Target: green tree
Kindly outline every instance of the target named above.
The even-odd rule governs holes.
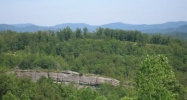
[[[79,28],[77,28],[75,32],[76,38],[81,38],[82,36],[82,30]]]
[[[99,96],[94,100],[107,100],[105,96]]]
[[[98,93],[90,88],[90,87],[82,89],[81,89],[78,96],[80,100],[95,100],[95,99],[98,95]]]
[[[87,38],[88,36],[88,30],[85,26],[85,28],[83,28],[83,34],[84,38]]]
[[[7,94],[3,96],[2,99],[3,100],[20,100],[18,98],[9,91],[6,93]]]
[[[143,63],[142,63],[138,73],[137,79],[138,95],[138,100],[174,100],[176,99],[177,91],[175,91],[175,89],[177,86],[177,85],[174,72],[173,73],[172,68],[168,63],[168,58],[162,55],[157,55],[159,56],[147,56],[147,57]]]
[[[44,56],[42,57],[36,61],[36,65],[42,68],[47,69],[55,69],[56,67],[55,68],[56,64],[56,63],[53,57],[49,56],[50,57],[46,56]]]
[[[64,38],[66,41],[72,38],[73,37],[73,33],[71,29],[69,28],[71,27],[67,27],[63,30],[65,31],[64,36]]]
[[[104,32],[104,29],[100,27],[96,30],[96,34],[97,38],[100,38]]]
[[[134,100],[134,99],[126,96],[120,99],[121,100]]]
[[[12,85],[12,81],[11,78],[6,75],[5,74],[5,73],[2,74],[1,72],[0,77],[0,100],[3,96],[4,95],[8,92],[6,91],[9,91],[11,89],[13,84]],[[6,95],[12,95],[10,94],[12,93],[8,94]]]
[[[4,41],[3,37],[0,35],[0,55],[3,51],[3,48],[5,44]]]

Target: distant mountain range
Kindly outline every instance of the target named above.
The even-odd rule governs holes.
[[[143,24],[139,25],[131,24],[126,24],[119,22],[107,24],[101,25],[95,25],[95,26],[82,23],[70,23],[60,24],[53,26],[48,27],[44,26],[39,26],[32,24],[29,23],[25,24],[14,24],[10,25],[6,24],[0,24],[0,31],[9,30],[21,32],[34,32],[40,30],[58,30],[66,27],[70,27],[72,30],[76,30],[76,28],[79,28],[84,29],[82,28],[87,27],[89,31],[95,31],[98,27],[107,28],[115,29],[132,30],[136,30],[140,31],[144,33],[162,33],[179,32],[187,32],[187,22],[185,21],[179,21],[177,22],[170,22],[159,24],[153,24],[149,25]]]

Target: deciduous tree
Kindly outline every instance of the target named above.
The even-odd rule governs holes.
[[[138,95],[138,100],[174,100],[176,99],[177,91],[175,91],[175,88],[177,88],[177,85],[174,73],[171,66],[168,63],[168,58],[162,55],[157,55],[159,56],[147,56],[147,57],[143,63],[142,63],[138,73],[137,79]]]

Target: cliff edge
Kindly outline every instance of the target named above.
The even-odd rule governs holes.
[[[31,70],[18,70],[14,71],[14,73],[17,77],[21,78],[20,77],[26,76],[30,77],[32,81],[36,81],[40,79],[41,76],[45,76],[47,78],[51,78],[54,82],[58,82],[73,83],[80,85],[94,86],[98,86],[99,84],[106,83],[116,86],[119,85],[120,81],[116,79],[110,78],[101,77],[97,75],[93,75],[92,73],[92,75],[88,74],[83,75],[79,73],[71,71],[54,72],[47,72]]]

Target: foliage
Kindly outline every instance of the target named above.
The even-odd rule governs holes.
[[[121,100],[134,100],[134,99],[126,96],[120,99]]]
[[[177,96],[179,91],[177,91],[178,85],[176,82],[175,75],[173,71],[171,66],[168,64],[168,60],[165,56],[161,55],[157,55],[159,56],[147,56],[147,57],[143,63],[142,62],[141,67],[139,70],[137,78],[138,97],[139,100],[175,100],[176,96]]]
[[[102,96],[98,96],[95,100],[107,100],[106,97]]]
[[[119,100],[124,97],[132,98],[137,97],[136,91],[136,86],[134,83],[135,77],[139,68],[140,64],[147,55],[154,55],[163,54],[168,57],[169,61],[168,63],[172,66],[176,76],[177,80],[181,85],[175,83],[166,83],[169,84],[173,84],[175,88],[170,89],[177,94],[179,94],[178,97],[182,97],[183,100],[186,94],[180,90],[182,89],[186,89],[187,84],[186,80],[187,70],[187,40],[181,40],[177,38],[173,38],[169,36],[157,35],[152,35],[144,34],[138,31],[131,31],[116,29],[103,28],[99,28],[95,31],[91,32],[86,28],[82,29],[78,28],[74,31],[67,27],[58,31],[39,31],[31,33],[29,32],[15,32],[10,30],[4,31],[0,31],[0,72],[2,72],[6,69],[11,70],[22,69],[53,70],[57,71],[64,70],[70,70],[75,71],[82,73],[98,74],[102,76],[110,77],[115,78],[121,81],[121,86],[114,87],[107,85],[102,85],[95,91],[85,89],[79,91],[74,89],[73,86],[59,85],[53,84],[47,81],[46,82],[47,78],[39,81],[45,81],[43,87],[39,86],[40,82],[34,83],[29,81],[26,77],[21,81],[11,76],[4,75],[0,76],[0,85],[5,86],[4,88],[0,87],[1,91],[1,98],[5,95],[4,99],[8,97],[6,96],[14,97],[19,99],[24,98],[29,98],[34,100],[51,99],[57,99],[59,98],[76,100],[80,98],[86,98],[81,95],[81,92],[88,91],[87,94],[93,98],[102,98],[102,96],[109,100]],[[164,88],[165,93],[170,93],[168,89]],[[56,94],[56,96],[49,96],[49,93]],[[131,84],[125,84],[130,80]],[[30,86],[25,85],[27,84],[32,85]],[[41,89],[34,89],[42,87]],[[24,85],[23,82],[27,82]],[[10,87],[15,86],[16,88]],[[24,88],[21,86],[25,86]]]

